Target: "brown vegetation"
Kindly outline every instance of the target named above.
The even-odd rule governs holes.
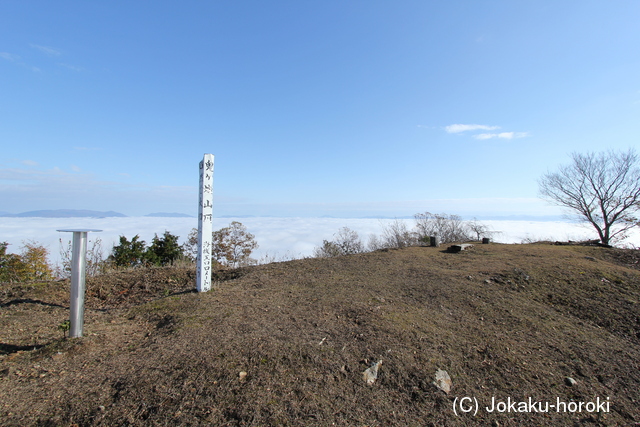
[[[458,426],[467,425],[632,425],[640,420],[640,276],[638,251],[576,246],[490,244],[452,255],[441,248],[413,247],[321,259],[309,259],[219,271],[214,291],[204,294],[193,293],[193,269],[170,267],[132,270],[88,279],[85,338],[64,340],[58,327],[68,316],[68,282],[23,285],[7,284],[0,287],[0,425],[110,425],[229,425]],[[611,399],[609,413],[487,413],[491,399],[580,402]],[[478,416],[453,414],[454,401],[466,396],[479,399]],[[452,385],[449,395],[433,385],[436,370],[448,371]],[[367,386],[363,372],[381,359],[376,382]]]

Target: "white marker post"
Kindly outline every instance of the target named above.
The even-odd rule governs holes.
[[[211,261],[212,239],[213,196],[213,184],[214,156],[211,154],[204,154],[203,161],[199,163],[200,177],[199,212],[198,219],[198,243],[197,266],[196,287],[198,292],[205,292],[211,290]]]
[[[103,230],[89,229],[63,229],[56,231],[63,232],[73,232],[73,238],[71,268],[70,312],[70,320],[69,337],[83,337],[84,312],[85,290],[87,234],[89,232],[99,232]]]

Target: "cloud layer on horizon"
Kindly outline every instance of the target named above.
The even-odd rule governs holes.
[[[4,218],[0,225],[1,240],[10,243],[9,253],[20,252],[21,242],[32,240],[49,248],[51,262],[55,264],[60,258],[60,240],[66,244],[73,236],[69,233],[56,232],[57,229],[76,228],[101,229],[101,233],[89,233],[89,240],[101,239],[105,257],[109,255],[112,247],[118,242],[119,236],[123,235],[130,239],[137,234],[143,240],[150,243],[155,234],[162,235],[166,230],[180,237],[179,243],[184,242],[192,228],[197,227],[197,220],[193,218],[169,218],[130,217],[126,218]],[[266,258],[279,260],[311,256],[315,247],[320,245],[324,239],[329,240],[343,227],[348,227],[358,233],[365,245],[371,234],[381,235],[385,226],[395,220],[391,219],[300,218],[258,218],[214,218],[213,230],[225,227],[234,220],[244,224],[249,232],[253,234],[260,247],[251,255],[254,259]],[[576,240],[594,238],[595,231],[583,225],[561,221],[486,220],[481,222],[497,233],[491,240],[503,243],[520,243],[523,239],[542,240]],[[640,230],[634,229],[626,242],[640,247]],[[404,219],[408,229],[414,226],[414,220]]]
[[[37,162],[26,160],[20,163],[26,167],[0,168],[0,198],[3,202],[2,210],[12,209],[14,213],[44,209],[68,209],[121,210],[125,206],[140,208],[147,206],[153,211],[184,210],[188,207],[195,208],[197,201],[197,185],[187,186],[149,185],[136,183],[99,180],[91,173],[85,172],[75,165],[69,166],[70,172],[57,167],[50,169],[38,168]],[[133,212],[140,215],[149,212]]]
[[[91,172],[74,165],[64,169],[57,167],[46,169],[31,159],[21,161],[18,167],[0,167],[0,210],[15,214],[29,211],[49,209],[86,209],[102,211],[116,211],[129,216],[143,215],[153,212],[178,212],[195,215],[197,211],[198,191],[196,185],[190,186],[151,185],[133,182],[126,175],[120,180],[100,180]],[[559,215],[558,208],[551,207],[539,198],[502,198],[496,197],[404,200],[385,200],[354,202],[288,202],[272,203],[249,200],[226,193],[221,188],[214,197],[215,213],[219,216],[319,217],[326,216],[345,218],[384,217],[390,218],[408,216],[424,211],[453,213],[465,216],[494,216],[525,215],[542,216]]]

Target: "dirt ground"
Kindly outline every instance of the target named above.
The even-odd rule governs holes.
[[[88,279],[84,338],[64,339],[59,325],[68,318],[69,282],[22,285],[0,284],[0,425],[13,426],[308,426],[408,426],[521,425],[640,426],[640,276],[638,251],[577,246],[477,244],[474,248],[454,254],[439,248],[418,247],[325,259],[306,259],[218,272],[213,291],[201,294],[193,292],[195,272],[188,268],[159,268],[128,271]],[[452,380],[449,394],[434,385],[436,370],[445,370]],[[362,372],[381,359],[378,378],[371,386],[364,381]]]

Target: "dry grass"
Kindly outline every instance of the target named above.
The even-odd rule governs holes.
[[[194,279],[192,269],[172,268],[133,271],[92,278],[88,285],[85,339],[63,341],[56,326],[67,317],[68,291],[59,283],[31,287],[5,286],[1,297],[0,416],[1,425],[342,425],[346,426],[511,425],[631,425],[640,420],[640,275],[637,269],[638,251],[546,245],[491,245],[452,255],[436,248],[409,248],[334,258],[297,260],[219,272],[217,290],[204,294],[190,293]],[[492,399],[587,401],[610,398],[610,413],[489,413],[481,408],[476,416],[456,417],[452,409],[455,398],[475,397],[485,407]],[[437,369],[447,370],[454,385],[449,396],[432,385]],[[367,386],[362,372],[380,358],[383,362],[376,384]],[[573,387],[566,384],[566,376],[578,381]]]

